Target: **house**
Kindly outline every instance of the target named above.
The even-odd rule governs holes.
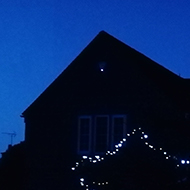
[[[14,189],[22,189],[25,187],[24,186],[23,182],[26,176],[25,161],[26,161],[25,148],[25,143],[23,142],[20,143],[13,146],[11,145],[9,145],[7,150],[5,152],[1,153],[2,155],[1,159],[0,160],[0,185],[1,189],[6,190],[12,189],[14,183]]]
[[[144,138],[151,136],[157,146],[170,150],[170,153],[175,155],[180,152],[180,156],[184,158],[188,156],[189,144],[189,116],[190,110],[189,103],[189,81],[177,75],[105,32],[101,31],[92,41],[34,102],[22,113],[25,123],[25,140],[28,158],[27,163],[28,178],[26,181],[26,190],[55,189],[71,189],[84,188],[83,178],[78,182],[79,176],[73,174],[79,165],[77,161],[82,159],[81,166],[87,158],[94,159],[104,158],[105,155],[115,150],[115,145],[119,143],[122,139],[126,140],[126,134],[131,135],[135,133],[136,129],[146,131]],[[129,149],[129,144],[124,145]],[[88,185],[84,187],[88,190]],[[136,147],[134,142],[132,146]]]

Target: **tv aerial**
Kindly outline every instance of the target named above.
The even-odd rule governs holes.
[[[16,133],[15,132],[9,133],[11,132],[4,132],[1,134],[5,134],[10,136],[11,140],[11,145],[13,145],[13,139],[16,135]]]

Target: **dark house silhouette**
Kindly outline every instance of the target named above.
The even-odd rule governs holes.
[[[145,157],[142,150],[138,144],[140,140],[135,140],[131,141],[126,139],[126,134],[133,134],[135,129],[146,131],[147,136],[141,137],[144,139],[151,136],[151,141],[159,147],[163,147],[172,154],[184,158],[188,158],[189,142],[189,122],[190,118],[189,95],[189,81],[175,74],[103,31],[101,31],[64,71],[55,80],[22,114],[26,125],[25,132],[25,141],[27,149],[27,177],[25,184],[27,190],[54,189],[75,189],[79,188],[90,189],[87,184],[84,188],[83,178],[80,178],[80,172],[85,174],[85,170],[78,170],[77,160],[86,167],[84,163],[89,157],[95,159],[94,156],[99,156],[101,158],[110,153],[106,151],[114,152],[116,146],[124,137],[125,145],[129,153],[122,151],[112,157],[125,158],[130,162],[129,158],[137,149]],[[130,182],[123,179],[119,189],[126,189],[127,185],[135,180],[130,176]],[[123,169],[122,173],[127,175],[130,173]],[[134,171],[132,162],[130,171]],[[107,175],[114,172],[112,169]],[[97,188],[100,188],[100,184],[97,184]],[[113,167],[118,168],[116,163]],[[114,188],[110,185],[108,189]],[[133,186],[127,186],[133,189]],[[143,142],[143,147],[146,147]]]

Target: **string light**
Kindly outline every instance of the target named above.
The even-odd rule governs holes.
[[[144,138],[147,139],[148,137],[148,135],[144,135]]]
[[[105,154],[106,156],[111,155],[116,155],[116,153],[120,151],[118,150],[123,147],[122,146],[127,140],[128,139],[124,138],[120,141],[121,142],[116,145],[115,146],[116,149],[112,151],[112,152],[108,150]],[[99,162],[105,159],[104,157],[100,157],[99,155],[94,156],[95,160],[92,159],[92,157],[89,157],[85,155],[81,157],[86,160],[89,160],[89,162],[97,163],[97,159]],[[164,157],[168,160],[170,158],[175,159],[173,160],[178,160],[176,156],[167,155],[167,153],[168,152],[164,151],[163,154],[168,156]],[[94,186],[95,184],[102,185],[108,185],[108,182],[101,182],[103,183],[93,181]],[[144,135],[139,138],[141,139],[148,139],[148,135],[145,134],[143,130],[142,132],[140,133]],[[182,159],[180,162],[182,165],[186,164],[190,164],[190,161]],[[156,150],[156,149],[153,145],[151,145],[146,141],[145,140],[145,145],[150,145],[146,147],[148,147],[154,150]],[[76,162],[76,163],[75,167],[71,167],[71,170],[74,171],[76,170],[76,167],[79,167],[79,162]],[[138,130],[134,129],[133,130],[130,135],[130,133],[126,134],[126,135],[128,138]],[[80,182],[81,186],[85,186],[84,182],[84,178],[80,178]],[[161,147],[157,149],[157,150],[163,151],[163,148]],[[176,166],[177,166],[178,169],[180,166],[179,162]],[[87,185],[86,183],[86,187],[89,187],[88,183]],[[139,132],[141,129],[142,128],[139,128]],[[83,162],[83,160],[80,161]],[[88,189],[89,188],[85,189],[88,190]]]
[[[181,160],[181,164],[185,164],[186,163],[185,160]]]

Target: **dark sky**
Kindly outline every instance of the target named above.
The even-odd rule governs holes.
[[[0,115],[0,152],[4,151],[10,141],[10,137],[1,132],[11,132],[15,131],[17,135],[14,139],[14,143],[17,143],[24,139],[24,122],[20,115],[45,89],[85,47],[101,30],[104,30],[140,52],[177,74],[186,78],[190,77],[190,58],[189,54],[190,46],[190,0],[148,0],[144,1],[140,0],[89,0],[91,1],[77,0],[0,0],[0,90],[0,106],[1,110]]]

